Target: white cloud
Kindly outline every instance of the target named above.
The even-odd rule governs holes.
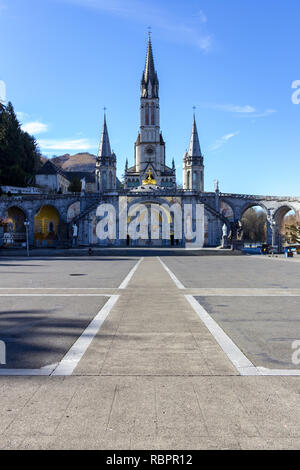
[[[22,130],[30,134],[31,135],[35,135],[47,132],[48,130],[48,125],[41,122],[35,121],[37,122],[30,122],[22,125]]]
[[[0,103],[4,105],[6,101],[6,83],[2,80],[0,80]]]
[[[153,2],[146,2],[143,0],[108,0],[60,0],[62,1],[89,8],[105,13],[123,17],[129,20],[144,24],[146,26],[150,26],[168,34],[168,39],[177,42],[191,44],[200,48],[203,52],[207,52],[211,49],[213,42],[212,36],[205,31],[205,25],[207,18],[202,10],[193,15],[191,14],[182,19],[177,19],[170,10],[162,6],[163,2],[158,6],[153,4]]]
[[[45,140],[41,138],[38,142],[38,143],[42,150],[88,150],[96,147],[96,146],[87,139],[62,140],[50,139]]]
[[[240,131],[236,131],[236,132],[229,133],[223,136],[210,146],[209,150],[211,151],[215,151],[220,149],[234,137],[240,134]]]
[[[17,115],[18,120],[23,122],[25,120],[29,119],[30,117],[27,113],[23,112],[19,111],[21,112],[16,112],[16,117]]]
[[[271,115],[277,112],[276,110],[272,109],[267,109],[264,111],[259,111],[254,107],[250,105],[243,105],[223,104],[204,104],[205,107],[230,113],[236,114],[240,117],[251,118],[257,118],[266,117]]]
[[[218,110],[226,112],[244,114],[254,113],[256,110],[253,106],[247,105],[243,105],[223,104],[208,104],[207,107]]]
[[[203,11],[204,10],[201,10],[193,16],[196,18],[198,18],[201,23],[206,23],[208,21],[207,18],[207,17]]]
[[[263,117],[267,117],[277,112],[275,109],[268,109],[262,112],[255,113],[250,116],[243,116],[246,117],[259,118]]]

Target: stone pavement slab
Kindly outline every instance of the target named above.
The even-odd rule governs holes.
[[[267,258],[263,256],[256,257],[248,256],[229,256],[225,257],[207,256],[200,257],[163,257],[162,259],[186,288],[245,288],[290,289],[292,288],[299,289],[299,263],[280,262],[275,258]]]
[[[226,333],[251,361],[256,366],[274,369],[297,369],[292,360],[293,351],[292,343],[300,338],[299,316],[300,306],[300,296],[269,296],[265,293],[264,298],[253,296],[223,296],[195,297],[211,316],[222,328]]]
[[[289,379],[256,377],[103,377],[34,378],[9,379],[24,398],[13,412],[9,412],[15,405],[15,396],[7,394],[2,406],[11,417],[6,422],[2,421],[0,442],[7,448],[49,448],[66,449],[70,448],[107,449],[170,449],[187,448],[202,449],[277,448],[299,448],[300,438],[300,413],[298,403],[298,392],[289,385]],[[3,400],[2,387],[0,396]]]
[[[165,375],[210,375],[218,371],[224,374],[237,375],[238,373],[205,327],[199,320],[196,314],[160,264],[156,258],[146,258],[139,267],[128,287],[112,311],[75,371],[75,375]]]
[[[300,449],[300,409],[299,405],[300,377],[248,377],[240,375],[184,297],[186,290],[179,291],[156,257],[143,260],[81,360],[72,377],[0,377],[0,448],[27,449],[251,449]]]
[[[46,293],[36,296],[30,293],[27,297],[19,296],[15,297],[12,292],[6,297],[0,297],[0,319],[1,323],[0,338],[6,345],[6,365],[0,365],[0,372],[4,369],[38,369],[59,362],[101,308],[107,301],[109,297],[91,296],[85,296],[71,297],[56,293],[50,296]]]

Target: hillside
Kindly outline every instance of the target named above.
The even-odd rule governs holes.
[[[88,153],[80,153],[73,155],[67,154],[60,156],[52,158],[51,161],[65,171],[88,172],[93,172],[95,169],[96,156],[92,154]]]

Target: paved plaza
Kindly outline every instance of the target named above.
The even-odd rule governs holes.
[[[0,339],[6,345],[6,364],[0,365],[0,449],[257,449],[300,448],[300,365],[295,364],[293,342],[300,340],[299,309],[300,294],[299,275],[300,265],[296,259],[221,255],[181,256],[153,253],[148,256],[127,250],[117,256],[6,258],[0,259]]]

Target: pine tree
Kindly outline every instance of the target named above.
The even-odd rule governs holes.
[[[77,193],[81,192],[82,183],[81,182],[79,178],[75,176],[68,188],[69,192]]]
[[[7,107],[0,103],[0,184],[19,186],[26,186],[31,177],[33,176],[40,165],[40,159],[41,155],[36,142],[34,138],[22,130],[19,122],[14,111],[13,105],[9,102]]]

